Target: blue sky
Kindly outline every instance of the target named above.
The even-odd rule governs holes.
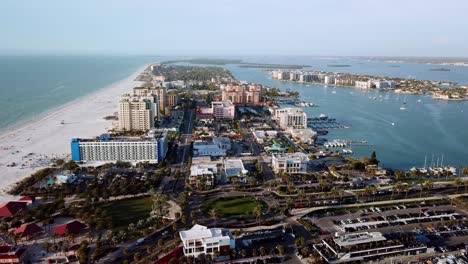
[[[458,0],[244,0],[84,0],[75,1],[54,0],[1,0],[0,5],[0,53],[62,53],[70,54],[97,53],[173,55],[296,55],[361,55],[404,56],[468,56],[468,20],[466,16],[468,1]]]

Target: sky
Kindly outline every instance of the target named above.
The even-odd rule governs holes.
[[[0,5],[0,54],[24,54],[35,53],[58,54],[131,54],[154,55],[280,55],[365,56],[441,56],[468,57],[468,20],[466,16],[468,1],[462,0],[248,0],[83,0],[75,1],[53,0],[1,0]]]

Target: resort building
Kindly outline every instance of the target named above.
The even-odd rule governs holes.
[[[213,255],[214,253],[218,252],[220,256],[225,256],[230,254],[231,250],[235,248],[235,240],[232,235],[228,229],[214,228],[208,228],[204,226],[199,225],[195,225],[189,230],[179,232],[180,237],[183,245],[183,251],[185,256],[192,256],[196,258],[201,254],[209,254]]]
[[[246,183],[247,181],[247,176],[248,170],[245,169],[243,163],[241,159],[226,159],[224,162],[224,170],[225,176],[227,181],[231,181],[232,177],[237,177],[239,181],[239,182]]]
[[[307,155],[301,152],[295,152],[297,153],[292,153],[272,154],[272,168],[275,173],[283,172],[288,173],[306,173],[308,168],[309,159]]]
[[[227,101],[216,102],[212,102],[212,109],[213,117],[216,119],[230,119],[230,120],[234,119],[235,113],[235,107],[233,103],[229,100],[225,100]]]
[[[327,263],[346,263],[350,262],[357,263],[366,263],[374,260],[401,255],[414,255],[414,256],[428,252],[427,246],[420,242],[411,234],[407,234],[399,233],[383,235],[379,232],[362,232],[358,233],[347,234],[332,238],[322,240],[322,243],[313,245],[314,249],[318,252]]]
[[[134,88],[133,89],[133,94],[136,96],[144,97],[145,96],[156,96],[157,98],[157,104],[159,107],[159,112],[165,113],[164,112],[165,108],[168,106],[167,97],[167,89],[164,87],[157,87],[159,88],[151,87],[136,87]]]
[[[136,96],[125,95],[121,97],[119,105],[119,129],[123,131],[146,131],[154,128],[154,121],[155,115],[153,107],[154,107],[153,102],[147,98]]]
[[[244,104],[257,105],[261,103],[261,94],[262,86],[258,84],[252,84],[234,83],[230,83],[224,85],[224,84],[220,86],[222,93],[222,101],[230,101],[234,104]]]
[[[300,108],[282,108],[284,109],[276,110],[275,113],[275,117],[280,128],[285,129],[291,129],[289,128],[298,129],[303,129],[307,128],[307,114]]]
[[[71,154],[72,160],[85,162],[96,161],[112,162],[119,161],[134,162],[132,163],[143,162],[158,163],[165,159],[167,151],[167,132],[162,130],[154,130],[144,137],[111,137],[107,135],[103,135],[97,138],[87,139],[82,139],[78,138],[72,139],[71,146]]]

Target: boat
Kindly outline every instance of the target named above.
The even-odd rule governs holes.
[[[64,125],[65,123],[65,121],[63,120],[61,120],[60,124]]]
[[[417,102],[420,103],[421,103],[421,99],[418,99]]]
[[[407,109],[403,106],[401,106],[400,109],[401,110],[403,111]]]
[[[393,122],[390,124],[393,126],[396,124]]]

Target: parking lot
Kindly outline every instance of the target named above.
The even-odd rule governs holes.
[[[375,207],[365,208],[353,211],[344,212],[328,216],[311,216],[306,219],[314,223],[327,234],[375,231],[384,233],[405,232],[414,232],[416,235],[425,236],[429,242],[435,245],[454,245],[468,241],[468,220],[465,213],[448,204],[419,204]]]

